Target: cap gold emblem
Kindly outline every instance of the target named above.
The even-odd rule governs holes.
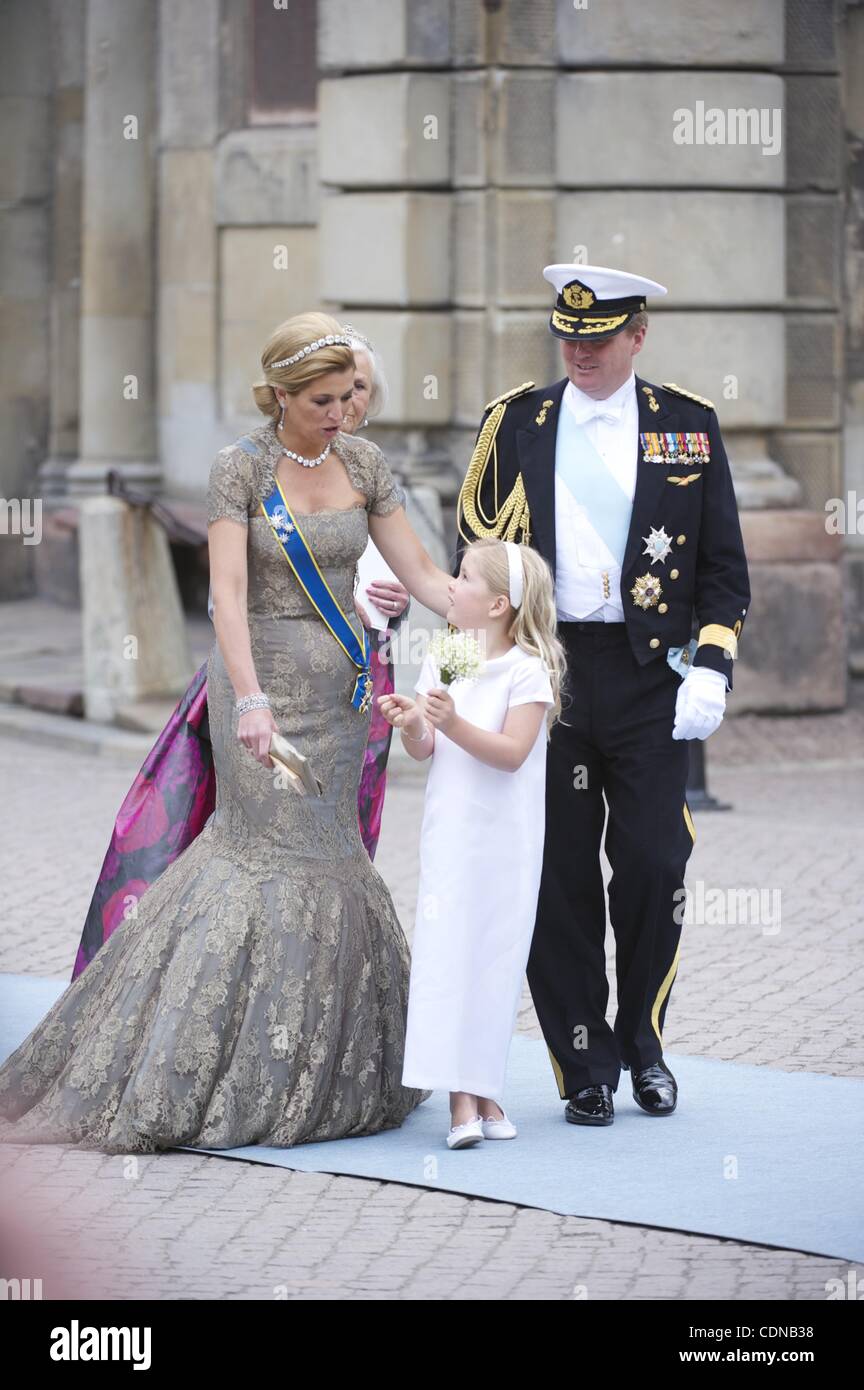
[[[576,281],[562,289],[562,297],[566,305],[571,308],[580,310],[592,307],[595,302],[595,294],[580,282]]]

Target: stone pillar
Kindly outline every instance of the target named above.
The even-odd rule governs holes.
[[[176,33],[159,34],[159,7],[146,0],[87,0],[80,358],[80,455],[67,474],[70,495],[79,502],[79,544],[86,717],[101,721],[124,720],[131,704],[181,694],[192,670],[183,615],[167,537],[150,513],[105,495],[107,471],[115,468],[128,483],[155,493],[161,482],[157,425],[154,327],[158,130],[156,109],[162,109],[156,63],[161,52],[166,67],[174,61]],[[163,229],[162,252],[170,257],[172,246]],[[162,113],[169,124],[173,110],[168,103]]]
[[[48,7],[52,40],[49,49],[52,77],[50,235],[45,254],[48,283],[49,366],[44,385],[48,414],[47,452],[38,468],[39,490],[43,507],[43,540],[34,552],[36,588],[38,595],[74,609],[80,603],[77,513],[67,500],[67,472],[78,456],[80,376],[80,323],[82,164],[84,94],[86,0],[50,0]]]
[[[156,489],[161,472],[157,454],[154,360],[154,255],[155,163],[157,140],[155,101],[158,10],[147,0],[87,0],[80,360],[80,426],[79,459],[67,470],[70,495],[103,492],[107,470],[115,468],[139,487]]]
[[[77,458],[79,441],[81,233],[83,168],[82,161],[84,102],[86,0],[50,0],[53,63],[52,188],[50,271],[50,367],[47,385],[50,423],[47,456],[39,468],[40,489],[48,510],[65,504],[67,469]]]
[[[0,599],[21,598],[34,592],[34,558],[40,547],[15,519],[29,515],[33,522],[43,509],[36,469],[45,452],[49,417],[49,267],[51,235],[51,129],[52,61],[41,7],[24,0],[10,0],[0,7],[0,115],[4,134],[0,174],[0,479]]]
[[[182,694],[193,670],[169,547],[164,530],[144,508],[132,507],[111,495],[83,498],[79,505],[85,717],[98,722],[112,722],[138,702]]]
[[[737,714],[821,712],[844,709],[847,697],[847,635],[843,609],[842,537],[826,533],[823,514],[797,509],[780,510],[743,510],[741,519],[753,597],[742,644],[743,654],[736,662],[734,694],[729,699],[729,711]]]
[[[219,416],[217,383],[218,331],[218,227],[215,214],[214,169],[219,132],[220,55],[219,34],[220,0],[206,0],[178,5],[175,0],[160,0],[158,207],[158,385],[160,452],[163,463],[165,489],[171,496],[200,498],[215,454],[227,441]]]

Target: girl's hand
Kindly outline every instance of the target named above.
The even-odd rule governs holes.
[[[389,617],[394,618],[401,614],[407,606],[410,599],[410,595],[407,589],[398,581],[374,581],[366,587],[366,591],[371,601]]]
[[[272,771],[273,764],[268,752],[269,748],[271,733],[279,729],[270,709],[265,708],[249,711],[238,718],[237,738],[264,767]]]
[[[453,725],[458,716],[452,696],[443,688],[428,691],[426,698],[426,716],[431,724],[446,734]]]
[[[396,693],[379,696],[378,700],[381,711],[388,723],[394,727],[405,731],[410,737],[423,735],[424,720],[416,702],[407,696]]]

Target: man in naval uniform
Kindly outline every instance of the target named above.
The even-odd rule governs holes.
[[[633,362],[647,334],[646,296],[667,293],[657,282],[603,267],[557,263],[542,272],[558,292],[549,330],[560,339],[565,376],[548,387],[526,382],[488,403],[458,501],[457,572],[466,541],[491,535],[532,545],[545,557],[555,578],[558,631],[568,655],[562,714],[548,745],[544,860],[533,939],[526,971],[568,1122],[611,1125],[621,1068],[630,1070],[634,1099],[650,1115],[669,1115],[677,1105],[678,1086],[663,1058],[662,1030],[679,959],[685,869],[696,835],[686,799],[689,738],[707,739],[722,720],[739,635],[750,603],[749,578],[732,480],[713,404],[671,383],[653,384],[634,374]],[[610,864],[609,915],[616,941],[617,1012],[613,1028],[607,1022],[606,907],[599,852],[605,819],[604,795],[609,808],[604,847]]]

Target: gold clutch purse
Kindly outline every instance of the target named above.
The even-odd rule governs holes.
[[[272,761],[287,773],[289,785],[300,794],[318,797],[323,796],[323,787],[320,781],[313,775],[307,757],[299,752],[289,740],[277,732],[272,732],[269,750]]]

